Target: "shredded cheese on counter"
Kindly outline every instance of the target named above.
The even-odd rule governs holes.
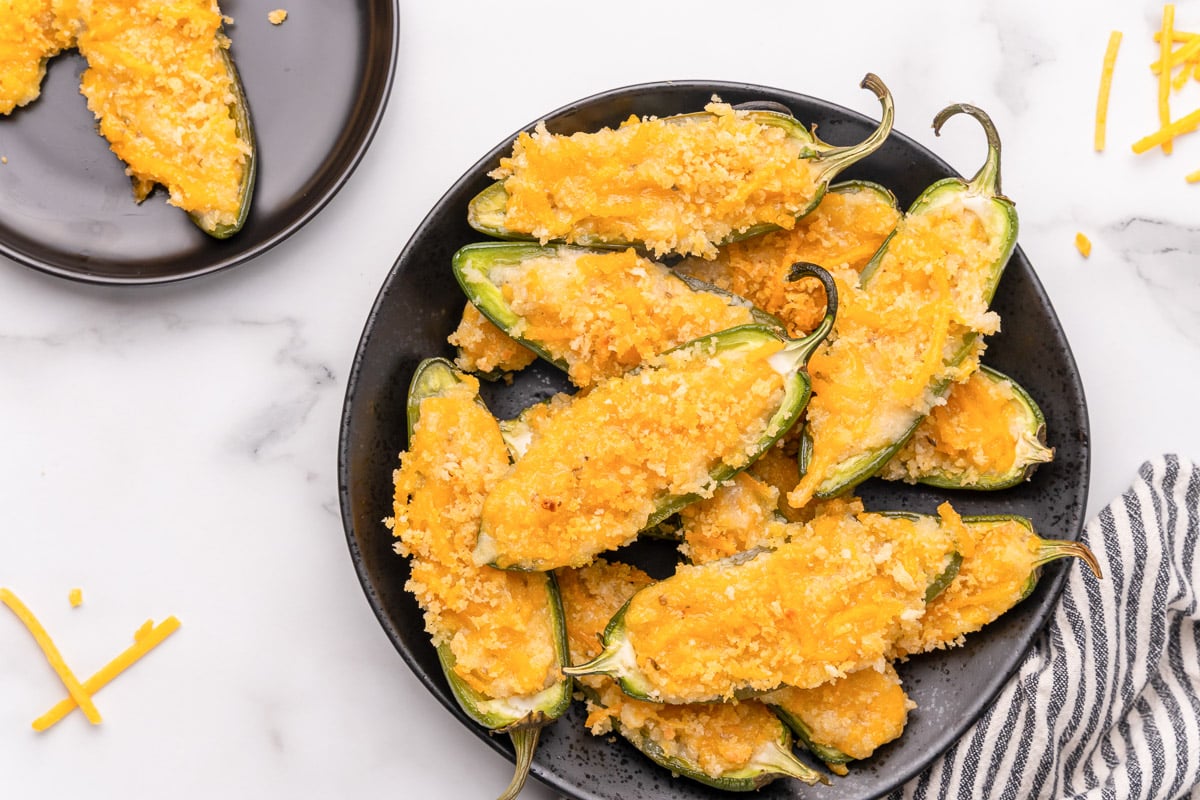
[[[55,643],[40,622],[23,602],[7,588],[0,588],[0,602],[7,606],[27,628],[43,652],[47,660],[71,695],[71,700],[84,710],[85,715],[93,725],[99,724],[102,720],[89,692],[78,680],[63,658]]]
[[[150,619],[134,634],[135,643],[117,656],[105,666],[82,684],[83,690],[90,695],[96,693],[155,648],[180,628],[181,624],[176,617],[170,616],[157,626]],[[48,729],[67,716],[74,708],[78,707],[74,697],[67,697],[33,722],[33,729],[40,732]]]

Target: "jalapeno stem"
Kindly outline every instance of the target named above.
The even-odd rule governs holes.
[[[1042,540],[1038,544],[1036,557],[1034,563],[1035,568],[1059,559],[1069,557],[1076,557],[1083,561],[1090,569],[1097,579],[1103,579],[1102,570],[1098,560],[1087,545],[1076,541]]]
[[[832,330],[838,309],[838,293],[836,283],[830,273],[818,265],[806,262],[798,262],[792,265],[787,280],[793,282],[810,276],[821,282],[826,296],[826,312],[820,324],[807,337],[789,342],[779,354],[785,356],[790,367],[806,364],[816,349],[826,338]]]
[[[984,164],[968,184],[970,192],[994,196],[1001,196],[1000,156],[1001,152],[1001,142],[992,120],[982,109],[969,104],[959,103],[946,107],[935,116],[932,128],[939,137],[941,128],[950,117],[963,113],[973,116],[984,129],[988,145],[987,157]]]
[[[840,172],[851,164],[863,158],[873,152],[881,146],[891,131],[894,119],[894,103],[891,93],[879,77],[872,73],[867,73],[860,86],[873,92],[880,101],[882,108],[881,120],[876,129],[866,138],[857,144],[829,149],[819,153],[814,159],[821,165],[819,182]]]
[[[510,737],[515,748],[516,761],[514,775],[509,785],[497,800],[515,800],[522,790],[526,782],[531,767],[533,756],[543,727],[535,726],[510,731]]]

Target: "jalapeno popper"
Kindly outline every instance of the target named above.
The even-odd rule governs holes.
[[[169,202],[187,212],[198,227],[213,237],[225,238],[240,230],[248,214],[256,171],[255,144],[246,98],[229,52],[229,41],[222,31],[223,17],[215,0],[183,0],[167,3],[150,0],[118,0],[114,2],[80,4],[82,27],[77,44],[88,65],[80,86],[113,152],[126,164],[139,203],[160,183],[169,191]]]
[[[570,683],[559,671],[567,656],[561,606],[552,575],[514,573],[476,566],[471,557],[483,498],[508,468],[509,455],[497,423],[478,397],[478,382],[441,359],[429,359],[418,366],[408,398],[409,446],[395,475],[395,515],[391,523],[398,552],[411,558],[411,577],[405,587],[416,596],[451,689],[465,713],[490,730],[509,731],[517,751],[517,771],[503,798],[515,797],[524,782],[542,725],[560,715],[570,702]]]
[[[757,702],[668,705],[645,702],[627,696],[612,679],[601,676],[582,676],[578,680],[588,707],[587,725],[595,736],[615,731],[657,763],[679,775],[728,791],[753,791],[779,777],[790,776],[811,784],[827,779],[793,755],[789,730],[765,707]],[[585,568],[561,570],[558,576],[566,617],[572,660],[581,661],[599,654],[598,639],[609,619],[635,591],[652,583],[650,577],[636,568],[598,559]]]
[[[16,108],[30,103],[39,96],[48,60],[60,52],[74,46],[75,30],[71,20],[61,17],[57,12],[58,3],[53,0],[7,0],[0,15],[0,114],[9,114]]]
[[[659,255],[675,253],[713,257],[719,244],[780,228],[788,229],[817,205],[831,180],[844,169],[877,149],[890,131],[893,119],[892,97],[877,76],[867,75],[862,84],[878,96],[883,109],[880,127],[858,145],[837,148],[822,142],[794,117],[777,111],[739,110],[720,102],[709,103],[704,112],[664,118],[630,119],[617,128],[567,136],[551,134],[544,125],[519,136],[512,151],[490,175],[499,180],[470,203],[468,222],[479,231],[501,238],[531,238],[541,242],[560,241],[586,245],[634,245]]]
[[[681,565],[672,577],[640,590],[613,618],[604,632],[604,651],[589,663],[565,669],[569,675],[606,674],[616,678],[627,693],[639,698],[672,703],[702,702],[763,693],[786,686],[810,688],[861,669],[880,666],[899,640],[915,634],[927,600],[956,565],[957,515],[945,504],[940,522],[928,517],[890,518],[879,515],[831,514],[818,516],[788,542],[773,550],[756,551],[701,565]]]
[[[1008,488],[1029,478],[1038,465],[1052,460],[1054,452],[1046,443],[1046,425],[1041,410],[1029,394],[1013,380],[995,370],[982,365],[967,381],[951,386],[944,405],[935,406],[910,439],[880,471],[880,477],[948,488],[967,488],[985,490]]]
[[[882,669],[867,668],[810,689],[785,688],[762,697],[761,701],[773,709],[795,734],[801,743],[836,773],[842,775],[848,774],[847,763],[871,756],[881,746],[900,737],[906,725],[909,711],[917,707],[909,698],[894,667],[888,662]]]
[[[979,121],[988,136],[988,154],[983,167],[969,183],[953,178],[936,182],[917,199],[896,231],[863,272],[858,291],[847,294],[832,343],[813,356],[814,398],[808,412],[801,452],[802,481],[787,497],[793,506],[803,506],[812,496],[827,497],[846,491],[875,472],[903,445],[951,382],[966,378],[977,366],[983,335],[997,330],[1000,319],[987,309],[1016,240],[1017,218],[1013,204],[1000,193],[1000,140],[987,114],[971,106],[959,105],[945,109],[935,117],[935,132],[951,116],[965,112]]]
[[[778,325],[777,321],[754,309],[747,300],[676,274],[668,268],[633,251],[598,250],[566,245],[542,246],[526,243],[491,242],[465,246],[455,254],[452,263],[456,278],[473,305],[502,331],[567,372],[573,384],[585,388],[600,380],[625,373],[647,359],[680,344],[720,330],[757,322]],[[467,358],[479,362],[480,353],[468,353]]]
[[[965,635],[979,630],[1002,615],[1030,594],[1035,587],[1043,565],[1062,558],[1075,557],[1085,562],[1097,578],[1102,577],[1099,564],[1087,546],[1081,542],[1043,539],[1036,535],[1031,522],[1027,518],[1011,515],[963,517],[966,535],[961,537],[962,559],[957,575],[944,592],[930,602],[916,632],[898,642],[894,652],[898,655],[908,655],[962,644]]]
[[[704,337],[671,350],[640,370],[603,382],[570,401],[547,422],[509,474],[497,483],[484,502],[475,561],[505,568],[541,570],[584,565],[598,553],[630,542],[641,529],[654,525],[693,500],[711,493],[719,483],[747,466],[794,424],[808,399],[807,358],[831,328],[836,310],[836,289],[828,273],[812,265],[796,265],[794,276],[819,275],[831,300],[825,322],[808,339],[788,340],[773,329],[755,325],[741,326]]]
[[[800,336],[812,330],[824,316],[825,300],[821,287],[814,281],[793,282],[787,281],[789,265],[798,262],[821,263],[839,282],[839,288],[856,284],[859,274],[893,230],[901,217],[894,195],[883,187],[868,182],[849,182],[831,186],[814,211],[804,217],[790,230],[773,232],[722,246],[714,260],[691,257],[681,260],[675,270],[744,297],[757,307],[781,320],[791,336]]]

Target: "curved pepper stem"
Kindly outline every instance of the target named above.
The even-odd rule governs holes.
[[[826,312],[821,322],[808,336],[791,342],[784,348],[785,352],[799,363],[806,364],[810,357],[831,332],[835,321],[838,309],[838,292],[835,280],[830,273],[818,265],[806,262],[798,262],[792,265],[787,278],[788,283],[807,277],[815,278],[821,282],[826,296]]]
[[[891,132],[894,120],[894,103],[891,93],[879,77],[872,73],[867,73],[859,86],[873,92],[881,103],[882,111],[880,124],[867,138],[855,145],[832,148],[819,154],[815,159],[821,163],[821,179],[835,175],[853,163],[865,157],[879,148]]]
[[[958,114],[968,114],[977,120],[984,129],[988,145],[988,153],[984,164],[968,184],[972,192],[992,196],[1001,196],[1000,156],[1001,152],[1001,142],[995,127],[987,113],[974,105],[959,103],[946,107],[935,116],[932,127],[936,135],[940,136],[940,129],[949,118]]]
[[[529,774],[533,757],[542,729],[540,725],[510,731],[510,737],[514,746],[516,758],[514,775],[509,785],[497,800],[515,800],[522,790]]]
[[[1087,565],[1097,579],[1103,579],[1101,567],[1097,559],[1088,546],[1079,541],[1042,540],[1037,547],[1037,553],[1034,566],[1039,567],[1045,564],[1062,558],[1071,557],[1079,558]]]

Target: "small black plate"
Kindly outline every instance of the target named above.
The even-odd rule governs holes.
[[[274,6],[245,0],[225,0],[221,10],[236,21],[227,28],[236,65],[246,89],[258,145],[258,176],[250,214],[242,231],[225,241],[213,239],[198,229],[180,209],[168,205],[161,187],[141,205],[136,204],[123,165],[109,150],[78,87],[86,62],[73,50],[51,59],[40,98],[0,119],[0,153],[8,159],[0,168],[0,254],[42,271],[87,282],[114,284],[162,283],[197,276],[239,264],[262,253],[291,235],[323,208],[350,175],[369,144],[386,105],[395,66],[399,30],[397,0],[288,0],[288,20],[276,27],[266,17]]]
[[[415,366],[426,356],[454,356],[445,338],[456,326],[465,301],[449,267],[455,249],[482,238],[465,224],[467,200],[489,183],[486,174],[511,147],[510,136],[467,172],[434,207],[407,244],[385,282],[368,319],[352,369],[343,414],[339,455],[340,500],[350,552],[367,597],[386,633],[413,671],[448,710],[495,748],[512,756],[506,737],[490,737],[457,709],[442,675],[415,601],[403,588],[408,575],[407,561],[394,555],[391,536],[380,521],[392,511],[391,474],[405,445],[405,395]],[[903,509],[930,513],[946,498],[963,514],[1020,514],[1030,517],[1043,537],[1075,539],[1081,534],[1089,474],[1089,427],[1083,391],[1071,352],[1051,305],[1028,260],[1018,248],[1001,282],[993,306],[1003,317],[1003,331],[992,338],[984,361],[1017,379],[1041,404],[1057,456],[1024,485],[996,493],[949,492],[871,480],[858,489],[869,510]],[[1068,565],[1052,564],[1031,597],[956,650],[923,655],[899,666],[907,689],[917,706],[902,737],[824,788],[779,779],[755,796],[766,798],[796,797],[846,800],[876,797],[903,783],[949,747],[983,712],[1022,659],[1058,600]],[[625,744],[586,733],[578,707],[543,733],[532,773],[565,795],[578,800],[727,797],[722,792],[682,779],[676,779]],[[552,132],[591,131],[635,115],[663,115],[700,110],[714,92],[730,103],[771,99],[787,105],[799,119],[818,124],[821,137],[838,145],[860,141],[876,123],[839,106],[786,91],[744,84],[686,81],[633,86],[586,98],[545,117]],[[843,176],[875,181],[893,189],[904,208],[930,183],[956,173],[944,162],[905,136],[893,134],[880,150]],[[512,386],[490,385],[484,397],[497,416],[505,417],[567,385],[557,370],[540,363],[518,375]],[[639,542],[628,556],[652,569],[664,554]],[[965,120],[944,134],[977,136],[982,164],[984,138]]]

